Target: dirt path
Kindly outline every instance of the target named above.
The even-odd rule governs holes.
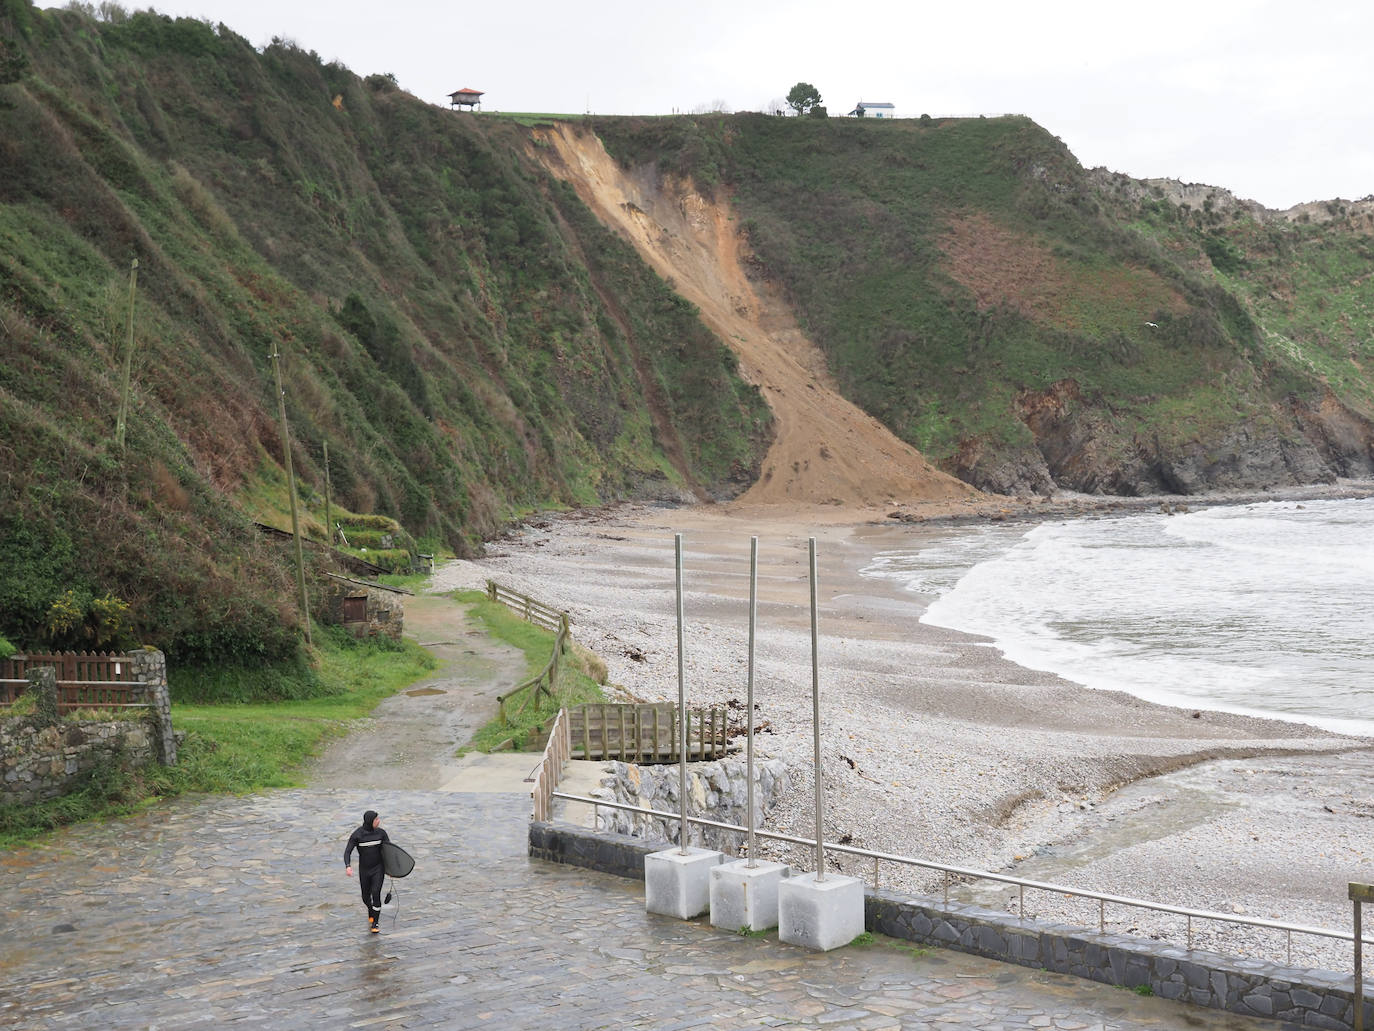
[[[743,260],[747,253],[729,206],[701,196],[688,184],[661,184],[623,172],[594,135],[561,124],[543,133],[548,145],[533,152],[554,174],[572,183],[581,198],[606,225],[621,232],[637,249],[643,259],[700,310],[702,321],[737,354],[743,376],[760,388],[775,417],[778,436],[766,457],[758,482],[731,506],[741,510],[782,506],[827,506],[852,512],[891,509],[894,505],[977,501],[983,497],[973,488],[931,466],[921,454],[838,394],[820,349],[802,333],[790,309],[775,291],[746,277]]]
[[[371,717],[346,737],[333,742],[307,773],[310,787],[319,789],[350,788],[429,791],[449,788],[464,766],[454,755],[475,731],[497,715],[497,696],[527,677],[527,663],[523,652],[493,639],[451,599],[436,595],[420,595],[406,600],[406,634],[415,638],[442,662],[434,676],[380,703]]]

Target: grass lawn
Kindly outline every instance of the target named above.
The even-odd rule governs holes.
[[[564,706],[605,701],[601,685],[605,682],[606,672],[604,665],[595,655],[573,644],[563,657],[553,699],[540,695],[537,706],[533,700],[521,710],[527,693],[522,693],[507,704],[507,721],[497,718],[479,730],[464,750],[491,751],[509,741],[515,750],[531,750],[535,745],[539,729]],[[529,667],[527,677],[533,677],[548,663],[556,637],[554,633],[525,622],[502,603],[490,601],[483,592],[465,591],[455,593],[455,598],[483,623],[493,637],[524,651]]]

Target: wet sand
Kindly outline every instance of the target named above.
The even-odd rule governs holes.
[[[1009,663],[982,639],[920,624],[921,600],[889,582],[860,575],[878,550],[911,544],[929,528],[873,517],[856,525],[853,512],[798,509],[792,513],[628,507],[540,520],[491,546],[488,558],[445,566],[435,581],[454,586],[495,578],[571,612],[576,640],[600,654],[626,697],[676,699],[673,533],[683,533],[687,685],[692,704],[718,703],[745,695],[749,536],[761,538],[755,697],[771,732],[759,735],[759,751],[788,761],[794,788],[768,821],[777,829],[802,835],[814,830],[807,536],[818,538],[822,742],[827,838],[869,848],[1178,905],[1349,930],[1348,881],[1374,879],[1374,740],[1338,736],[1301,724],[1158,705],[1118,692],[1095,691]],[[1183,940],[1182,921],[1133,910],[1108,911],[1108,928]],[[1194,929],[1194,944],[1285,958],[1254,934],[1203,925]],[[1348,969],[1351,947],[1294,937],[1294,962]],[[1027,900],[1027,911],[1046,917],[1073,916],[1073,905],[1041,892]],[[894,869],[881,874],[886,886],[930,891],[931,878]],[[810,857],[783,853],[781,857],[805,867]],[[851,871],[871,879],[871,862]]]

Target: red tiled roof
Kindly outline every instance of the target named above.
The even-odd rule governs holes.
[[[476,90],[468,88],[464,88],[453,92],[449,96],[466,95],[483,95],[483,91]]]

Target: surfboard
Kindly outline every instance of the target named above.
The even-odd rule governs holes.
[[[413,871],[414,865],[414,859],[403,849],[388,841],[381,844],[381,851],[382,863],[386,874],[394,878],[403,878]]]

